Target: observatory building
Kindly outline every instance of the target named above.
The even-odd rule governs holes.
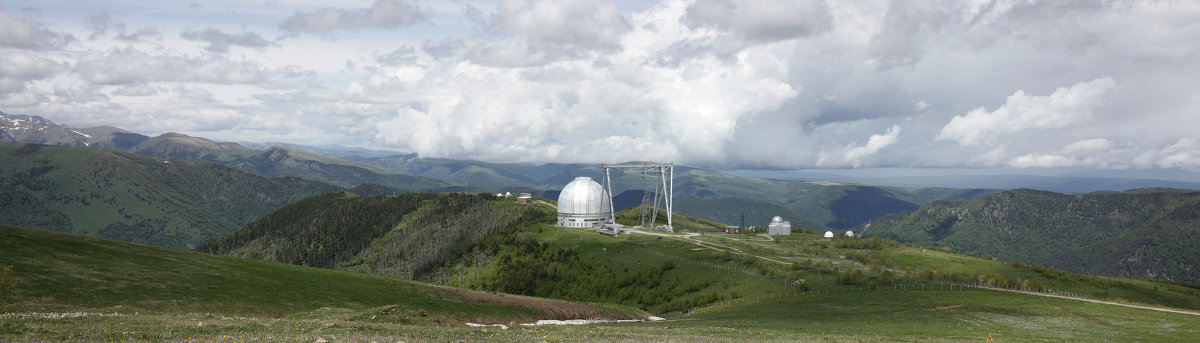
[[[790,221],[785,221],[779,216],[775,216],[772,220],[768,227],[768,235],[774,236],[777,235],[791,235],[791,226]]]
[[[590,228],[608,221],[611,210],[611,200],[600,184],[594,181],[589,177],[578,177],[563,188],[558,199],[558,218],[557,225],[561,227],[578,228]]]

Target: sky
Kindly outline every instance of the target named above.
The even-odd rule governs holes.
[[[39,115],[76,128],[107,125],[152,135],[173,131],[217,140],[351,146],[419,153],[423,156],[506,162],[608,162],[654,160],[721,169],[894,168],[1074,168],[1129,171],[1166,169],[1200,171],[1200,1],[1011,1],[1007,0],[881,1],[666,0],[662,1],[418,1],[406,0],[328,1],[106,1],[8,0],[0,4],[0,112]]]

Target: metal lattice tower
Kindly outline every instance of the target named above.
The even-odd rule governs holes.
[[[654,197],[650,223],[652,227],[656,219],[659,207],[660,201],[667,213],[667,232],[674,232],[671,213],[673,213],[673,163],[661,163],[643,162],[641,163],[613,164],[603,164],[604,175],[603,186],[611,197],[612,193],[611,176],[610,170],[615,170],[626,173],[636,173],[645,175],[652,175],[657,177],[654,187],[656,191]],[[610,200],[610,221],[615,224],[615,210]],[[644,197],[643,206],[648,202]],[[663,192],[657,192],[660,186]]]
[[[656,212],[656,208],[652,205],[657,198],[657,181],[654,186],[649,187],[644,191],[644,195],[640,206],[639,225],[643,227],[647,227],[647,221],[652,227],[654,219],[652,216],[652,211]]]

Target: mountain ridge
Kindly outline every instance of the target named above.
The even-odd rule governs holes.
[[[77,147],[0,142],[0,183],[5,191],[0,194],[0,223],[43,228],[168,247],[191,247],[230,232],[288,203],[313,195],[341,189],[335,186],[293,177],[273,178],[250,173],[208,162],[156,158],[107,148]]]
[[[963,201],[934,201],[914,212],[891,214],[877,219],[866,228],[866,235],[894,239],[915,244],[945,246],[956,250],[1034,264],[1043,264],[1069,271],[1192,282],[1200,282],[1200,260],[1197,249],[1200,245],[1200,191],[1168,189],[1145,189],[1122,192],[1100,192],[1078,195],[1026,189],[1018,189]]]

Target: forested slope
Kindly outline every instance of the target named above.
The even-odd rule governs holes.
[[[192,162],[172,159],[167,160],[107,149],[8,143],[0,143],[0,223],[70,232],[167,247],[188,248],[226,234],[288,203],[313,195],[339,190],[336,186],[294,178],[270,178],[206,162]]]
[[[867,235],[884,237],[917,244],[946,246],[957,250],[1028,263],[1043,264],[1070,271],[1192,282],[1200,281],[1200,192],[1168,189],[1147,189],[1122,192],[1100,192],[1083,195],[1073,195],[1023,189],[1009,191],[965,201],[936,201],[914,212],[889,215],[874,221],[866,231]]]
[[[329,268],[416,279],[428,279],[433,271],[454,257],[465,254],[479,242],[489,236],[505,230],[514,230],[536,222],[553,220],[553,210],[546,206],[517,204],[510,200],[498,199],[486,194],[424,193],[362,197],[343,192],[316,196],[287,206],[258,220],[230,235],[198,247],[198,251],[237,256],[301,265]]]

